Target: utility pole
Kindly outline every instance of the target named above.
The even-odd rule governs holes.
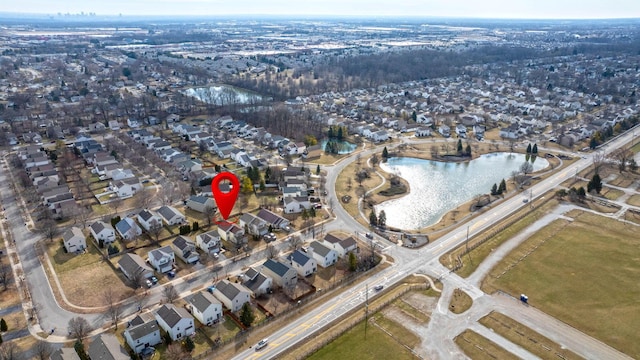
[[[367,337],[368,316],[368,284],[366,284],[365,301],[365,341]]]
[[[470,256],[469,247],[468,249],[469,237],[469,226],[467,226],[466,243],[465,241],[466,251],[469,258],[470,264],[471,266],[472,264],[472,260]]]

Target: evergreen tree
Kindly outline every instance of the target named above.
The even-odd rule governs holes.
[[[350,251],[348,260],[349,264],[349,270],[353,272],[354,271],[357,269],[357,258],[353,252],[351,252]]]
[[[601,192],[602,188],[602,182],[600,177],[598,173],[595,173],[592,178],[587,185],[587,192],[588,192],[594,191],[599,194]]]
[[[491,189],[491,195],[497,195],[498,193],[498,188],[496,183],[494,183]]]
[[[417,121],[417,114],[414,110],[411,115],[411,117],[414,123],[415,122]]]
[[[342,127],[338,127],[337,135],[338,141],[342,141],[343,139],[344,134],[343,133],[343,129]]]
[[[467,144],[465,151],[465,153],[467,156],[471,156],[471,148],[470,144]]]
[[[529,143],[526,150],[526,153],[529,154],[532,152],[532,147],[531,143]]]
[[[532,154],[538,154],[538,149],[537,144],[534,144],[532,148]]]
[[[457,152],[460,153],[461,153],[463,148],[461,139],[459,139],[457,145]]]
[[[320,165],[318,164],[316,168],[316,175],[319,175],[321,171]]]
[[[241,192],[247,194],[253,192],[253,184],[250,178],[248,177],[244,177],[242,178],[241,187]]]
[[[331,139],[334,137],[335,137],[333,129],[333,126],[330,126],[328,132],[328,138]]]
[[[501,194],[507,190],[506,182],[503,178],[499,186],[498,193],[499,194]]]
[[[255,317],[253,313],[253,311],[249,303],[247,301],[242,307],[240,316],[240,320],[244,326],[248,327],[252,324],[255,319]]]
[[[376,217],[375,211],[372,210],[369,217],[371,227],[372,226],[376,226],[378,222],[377,215]]]
[[[1,320],[0,318],[0,331],[5,332],[8,330],[8,327],[6,322],[3,317]]]
[[[382,157],[384,160],[388,159],[389,154],[388,153],[388,152],[386,145],[383,149],[382,153]]]
[[[387,226],[386,225],[386,214],[384,210],[381,210],[378,216],[377,222],[378,226],[383,227]]]
[[[191,337],[188,336],[184,338],[183,347],[187,352],[191,352],[194,350],[195,346],[195,345]]]
[[[266,185],[264,181],[264,180],[261,179],[259,185],[260,192],[261,191],[265,191],[266,187]]]

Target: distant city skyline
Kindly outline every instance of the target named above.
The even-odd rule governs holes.
[[[96,0],[23,0],[5,2],[0,8],[1,13],[26,13],[56,15],[60,13],[65,14],[94,13],[98,15],[149,16],[199,16],[234,15],[275,15],[360,16],[412,16],[519,19],[596,19],[619,18],[640,18],[640,1],[620,0],[486,0],[324,0],[192,0],[114,0],[107,1]]]

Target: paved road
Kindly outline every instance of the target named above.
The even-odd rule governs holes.
[[[513,196],[472,219],[463,227],[455,229],[434,242],[418,250],[410,250],[392,245],[386,247],[386,252],[394,258],[394,264],[363,283],[354,287],[340,296],[327,301],[303,317],[275,332],[270,337],[270,345],[260,351],[249,349],[237,354],[234,359],[274,358],[290,347],[310,335],[330,321],[352,310],[362,306],[366,298],[365,289],[368,284],[370,297],[376,295],[372,288],[376,284],[391,285],[397,283],[405,276],[422,267],[426,272],[453,282],[453,286],[464,289],[474,299],[486,298],[486,294],[456,275],[448,276],[448,271],[439,264],[438,258],[442,255],[463,243],[467,237],[467,231],[470,237],[485,230],[524,206],[534,206],[537,199],[550,189],[554,188],[577,173],[591,165],[590,156],[586,156],[570,166],[531,187],[532,199],[529,203],[523,203],[520,196]],[[342,227],[363,233],[367,230],[358,223],[340,206],[335,206],[334,211]],[[352,161],[353,157],[342,161],[333,167],[327,177],[327,188],[334,189],[337,175]],[[620,147],[631,140],[632,134],[627,133],[612,140],[607,146],[608,151]],[[613,359],[625,356],[605,345]],[[363,158],[375,151],[381,151],[381,147],[361,153]],[[586,349],[599,342],[594,340],[582,346]],[[339,204],[334,192],[331,192],[334,204]],[[447,354],[442,358],[446,358],[453,354]],[[449,337],[449,342],[452,342],[453,337]]]

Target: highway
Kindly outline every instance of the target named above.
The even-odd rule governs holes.
[[[398,283],[406,276],[419,271],[446,276],[448,272],[437,262],[440,256],[460,245],[467,239],[467,226],[470,237],[480,233],[524,206],[535,206],[536,200],[549,190],[554,188],[591,165],[591,155],[581,158],[569,167],[562,170],[528,189],[533,193],[532,201],[524,204],[522,196],[514,196],[478,215],[460,227],[453,230],[436,241],[420,249],[412,250],[395,245],[387,246],[384,252],[394,258],[392,266],[378,273],[340,295],[325,302],[290,324],[274,332],[269,338],[269,346],[257,352],[251,348],[237,354],[233,359],[268,359],[275,358],[282,353],[333,320],[355,309],[362,308],[367,297],[366,290],[368,285],[369,299],[376,295],[375,285],[389,286]],[[356,221],[340,206],[333,206],[338,219],[331,225],[363,233],[369,231]],[[327,177],[327,188],[334,189],[338,173],[354,160],[352,157],[341,162],[332,169]],[[632,131],[628,132],[608,142],[605,148],[610,151],[626,144],[632,139]],[[456,276],[459,286],[470,292],[472,297],[478,297],[484,294],[478,289]],[[381,146],[361,154],[364,159],[372,153],[381,151]],[[331,191],[334,204],[339,204],[339,199],[335,198],[335,192]]]

